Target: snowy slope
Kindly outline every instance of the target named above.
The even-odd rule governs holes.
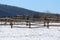
[[[15,27],[11,29],[9,25],[0,25],[0,40],[60,40],[60,27],[56,27],[50,26],[50,28],[48,29],[45,27],[40,26],[42,27],[40,28],[17,28]],[[15,24],[15,26],[16,26],[16,25]],[[23,24],[23,26],[24,26],[24,25]]]

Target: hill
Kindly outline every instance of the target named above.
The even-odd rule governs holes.
[[[41,16],[42,16],[46,13],[42,12],[38,12],[30,10],[24,8],[12,6],[0,4],[0,17],[3,16],[14,16],[19,15],[23,15],[27,13],[31,16],[34,14],[36,14],[36,13],[40,15]],[[57,14],[50,14],[50,13],[48,14],[52,16],[55,15]]]

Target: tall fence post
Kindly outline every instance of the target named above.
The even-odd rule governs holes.
[[[31,22],[29,20],[29,28],[31,28]]]
[[[46,25],[46,21],[47,17],[45,15],[44,20],[44,28]]]
[[[47,28],[49,28],[49,20],[47,18]]]
[[[11,19],[10,23],[11,29],[13,26],[12,20]]]
[[[46,26],[46,22],[44,20],[44,28]]]

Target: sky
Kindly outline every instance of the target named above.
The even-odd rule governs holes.
[[[35,11],[42,12],[47,12],[48,11],[52,13],[56,13],[60,14],[60,0],[0,0],[0,4],[5,4],[15,6],[24,8]]]

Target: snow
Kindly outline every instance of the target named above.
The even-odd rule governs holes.
[[[60,40],[60,27],[55,26],[57,27],[51,26],[50,26],[49,30],[47,27],[39,26],[41,28],[18,28],[18,26],[21,27],[19,26],[24,27],[29,27],[25,25],[12,25],[17,27],[10,28],[10,25],[0,25],[0,40]],[[54,25],[57,24],[57,25],[60,24],[60,23],[53,23]],[[31,23],[34,24],[39,24],[37,23]],[[39,25],[35,26],[38,27],[38,26]],[[36,25],[32,26],[33,27]],[[50,24],[52,24],[51,22]],[[42,25],[43,25],[43,24],[42,23]]]

